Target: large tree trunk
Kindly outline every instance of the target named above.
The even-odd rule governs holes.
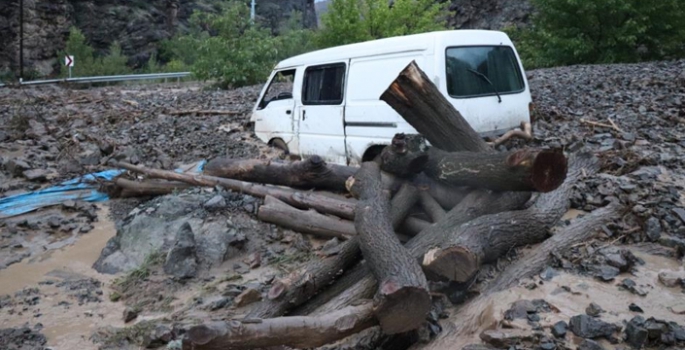
[[[507,298],[507,290],[516,286],[520,281],[533,276],[541,271],[550,263],[554,253],[570,249],[573,245],[587,241],[605,224],[619,217],[623,210],[622,206],[616,201],[604,207],[599,208],[584,216],[572,220],[569,226],[561,227],[548,239],[517,261],[510,265],[501,272],[496,279],[490,282],[481,290],[479,296],[462,305],[457,306],[455,310],[451,310],[449,318],[441,322],[444,327],[449,328],[450,332],[442,332],[438,337],[428,344],[415,346],[410,349],[417,350],[439,350],[449,348],[460,348],[465,345],[464,340],[482,331],[482,324],[472,321],[489,317],[495,312],[492,308],[493,303],[498,303],[501,298]]]
[[[377,324],[373,316],[372,304],[367,302],[361,305],[353,306],[325,315],[316,317],[296,316],[238,321],[216,322],[195,326],[189,329],[186,337],[183,341],[183,349],[203,350],[252,349],[279,346],[285,346],[297,348],[311,348],[321,346],[341,339]]]
[[[509,152],[502,152],[487,154],[471,152],[446,152],[432,148],[428,151],[429,159],[425,169],[426,175],[438,181],[457,186],[464,186],[488,189],[496,191],[528,191],[549,192],[557,188],[564,182],[567,172],[567,157],[559,150],[544,150],[526,149]]]
[[[268,299],[262,302],[248,313],[247,318],[263,318],[281,316],[293,308],[297,307],[311,298],[332,282],[345,270],[356,263],[361,255],[358,237],[354,237],[341,244],[340,250],[335,256],[326,258],[322,260],[315,259],[285,278],[277,280],[272,286],[268,294]],[[418,192],[414,186],[404,183],[391,201],[391,212],[392,224],[394,228],[404,226],[411,230],[419,230],[430,223],[412,218],[405,218],[410,208],[415,205],[418,198]],[[329,225],[325,225],[320,229],[328,229]],[[293,224],[286,223],[286,228]],[[292,221],[302,221],[297,218]],[[355,225],[351,223],[353,230]]]
[[[498,277],[487,285],[487,292],[492,293],[504,290],[515,286],[522,279],[530,277],[543,270],[546,265],[550,264],[554,255],[562,252],[577,244],[585,242],[597,233],[601,227],[619,217],[623,209],[622,205],[617,200],[604,207],[599,208],[586,215],[573,219],[568,226],[559,227],[553,235],[522,258],[506,268]]]
[[[379,98],[387,103],[434,146],[440,149],[451,152],[460,151],[487,152],[493,151],[474,130],[464,118],[440,92],[436,86],[418,66],[414,60],[401,71],[399,75],[383,93]]]
[[[335,217],[323,215],[311,209],[307,210],[299,210],[271,196],[266,196],[263,205],[259,208],[257,216],[259,220],[291,229],[298,232],[312,234],[324,238],[331,238],[336,237],[344,240],[356,235],[355,228],[353,222]]]
[[[547,237],[548,229],[558,221],[568,209],[570,204],[569,200],[573,187],[578,179],[582,176],[595,173],[598,169],[598,160],[589,154],[575,155],[570,173],[564,184],[554,191],[539,195],[534,204],[528,209],[481,216],[447,232],[448,239],[438,247],[430,250],[424,255],[422,265],[427,272],[445,279],[460,282],[466,282],[476,273],[482,264],[492,262],[499,258],[512,248],[540,242]]]
[[[498,193],[482,190],[472,192],[468,195],[445,216],[441,221],[430,226],[406,243],[405,247],[417,261],[431,248],[438,247],[447,237],[448,232],[462,224],[480,216],[510,210],[520,209],[530,198],[530,193],[524,192],[510,192]],[[328,290],[316,297],[311,307],[302,308],[297,314],[310,313],[314,315],[322,315],[353,304],[355,300],[371,297],[377,286],[376,281],[365,264],[343,277]]]
[[[144,181],[142,182],[125,179],[125,178],[118,177],[113,180],[113,182],[118,191],[110,192],[110,196],[117,198],[141,197],[165,195],[192,187],[192,185],[183,182],[157,181]]]
[[[279,185],[303,189],[323,189],[339,191],[345,191],[345,181],[356,172],[356,168],[326,163],[321,157],[314,155],[305,160],[288,163],[282,163],[252,159],[215,158],[207,163],[204,169],[206,175],[259,183]]]
[[[291,309],[305,302],[322,289],[337,279],[341,273],[356,263],[361,256],[358,236],[353,238],[341,244],[339,252],[335,255],[321,259],[313,259],[302,268],[294,271],[286,277],[279,279],[273,283],[267,295],[267,299],[261,302],[247,314],[246,319],[259,318],[270,318],[284,315]]]
[[[355,209],[355,225],[359,237],[362,253],[379,285],[375,298],[374,312],[385,334],[395,334],[418,328],[424,321],[430,309],[431,302],[426,279],[418,263],[402,245],[394,232],[390,215],[389,201],[382,191],[379,165],[373,162],[366,162],[354,176],[349,187],[351,192],[360,199]]]

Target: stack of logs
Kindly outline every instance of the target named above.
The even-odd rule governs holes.
[[[313,261],[273,283],[265,298],[242,319],[206,323],[190,328],[183,342],[184,349],[249,349],[283,346],[298,348],[314,348],[337,341],[371,327],[378,327],[385,336],[415,331],[425,322],[432,306],[428,280],[463,282],[473,279],[483,265],[495,261],[513,248],[542,242],[569,207],[569,197],[576,181],[599,170],[597,160],[590,154],[567,154],[557,149],[525,149],[498,153],[481,138],[412,61],[380,97],[418,131],[418,135],[397,134],[389,145],[372,161],[365,162],[358,168],[328,164],[317,156],[291,163],[217,158],[207,164],[203,175],[190,175],[120,163],[117,166],[164,181],[135,182],[121,178],[114,180],[122,196],[161,194],[190,186],[219,186],[265,199],[257,214],[259,219],[301,232],[342,241],[337,254]],[[540,252],[532,262],[496,287],[507,288],[541,268],[548,253]],[[593,228],[607,220],[605,214],[583,227]],[[570,241],[562,237],[547,249],[557,249]],[[530,128],[522,125],[522,133],[529,136]]]

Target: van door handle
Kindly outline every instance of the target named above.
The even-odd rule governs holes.
[[[303,110],[302,113],[302,120],[304,121],[306,117],[306,110]]]
[[[291,114],[291,110],[286,110],[286,114],[290,115]]]

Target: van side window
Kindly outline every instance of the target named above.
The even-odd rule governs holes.
[[[347,66],[343,63],[325,65],[308,67],[305,71],[302,98],[303,105],[337,105],[342,103],[343,97],[344,80],[346,67]]]
[[[516,93],[524,91],[524,84],[522,74],[517,60],[511,47],[505,46],[471,46],[467,47],[451,47],[446,49],[446,82],[449,95],[457,98],[495,95],[495,90],[500,94]]]
[[[265,107],[269,102],[277,100],[292,99],[293,95],[295,73],[295,69],[278,71],[274,76],[269,85],[264,96],[260,102],[259,107],[261,109]]]

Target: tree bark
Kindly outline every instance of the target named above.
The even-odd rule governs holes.
[[[352,193],[360,198],[355,210],[355,227],[359,236],[362,253],[379,285],[375,298],[374,313],[379,322],[385,334],[395,334],[418,328],[424,321],[430,309],[431,302],[426,279],[417,262],[402,245],[394,233],[390,216],[389,200],[382,192],[379,164],[372,162],[365,162],[354,176],[349,187]]]
[[[575,245],[586,241],[596,234],[597,230],[606,224],[619,217],[623,209],[618,201],[614,201],[604,207],[599,208],[584,216],[573,219],[568,226],[560,227],[552,236],[522,258],[506,268],[497,278],[488,284],[486,289],[488,293],[495,293],[515,286],[521,280],[530,277],[539,272],[547,265],[551,263],[553,255],[564,251]]]
[[[483,215],[521,208],[530,198],[530,193],[524,192],[512,192],[496,193],[484,190],[477,190],[470,193],[439,222],[431,225],[404,245],[417,261],[431,248],[438,247],[442,244],[451,230],[464,223]],[[314,315],[323,315],[353,304],[354,300],[370,298],[377,287],[377,282],[365,263],[357,268],[349,274],[344,276],[330,288],[318,296],[312,306],[301,308],[301,313],[310,313]]]
[[[345,181],[356,172],[357,168],[326,163],[321,157],[315,155],[305,160],[286,163],[282,163],[252,159],[244,159],[216,158],[208,162],[203,170],[206,175],[252,182],[286,186],[301,189],[322,189],[340,191],[345,191]]]
[[[419,193],[415,186],[405,182],[391,200],[391,221],[393,229],[398,229],[407,216],[411,208],[415,205],[419,198]]]
[[[354,208],[356,201],[352,200],[335,198],[314,192],[294,192],[289,198],[289,204],[302,209],[310,208],[326,214],[331,214],[346,219],[352,220],[354,217]]]
[[[122,198],[153,196],[165,195],[174,192],[174,191],[186,189],[192,187],[192,185],[182,182],[174,181],[176,182],[162,181],[133,181],[119,177],[113,180],[114,185],[120,190],[116,193],[111,194],[113,197]]]
[[[569,199],[574,185],[581,176],[595,173],[598,169],[597,159],[590,155],[582,154],[574,157],[572,168],[566,181],[555,191],[541,194],[530,208],[524,210],[510,211],[489,215],[481,216],[447,232],[448,238],[441,246],[430,250],[424,255],[422,263],[423,268],[432,275],[439,276],[444,279],[460,282],[466,282],[476,273],[482,264],[492,262],[499,258],[512,248],[524,245],[538,243],[546,238],[549,228],[557,222],[569,208]]]
[[[390,145],[385,147],[381,152],[378,161],[382,170],[401,178],[406,178],[411,177],[423,171],[428,160],[428,156],[427,152],[428,148],[425,141],[421,135],[406,135],[402,133],[398,133],[393,138]]]
[[[257,216],[259,220],[288,228],[298,232],[315,235],[324,238],[332,238],[336,237],[340,239],[346,240],[356,235],[355,228],[353,222],[335,217],[323,215],[311,209],[307,210],[299,210],[271,196],[266,195],[263,206],[259,207]]]
[[[483,152],[493,151],[463,117],[443,95],[435,85],[418,66],[414,60],[401,71],[399,75],[383,93],[379,99],[384,101],[406,120],[419,133],[425,136],[431,145],[448,152],[464,151]]]
[[[427,191],[422,189],[419,194],[419,200],[421,205],[424,210],[430,217],[433,223],[439,222],[443,218],[445,217],[446,213],[444,209],[441,206]]]
[[[527,149],[510,152],[500,152],[488,154],[469,152],[445,152],[431,147],[428,153],[429,158],[425,171],[426,175],[438,181],[457,186],[464,186],[487,189],[497,191],[527,191],[550,192],[557,188],[564,182],[567,172],[567,157],[559,150],[543,150]]]
[[[273,283],[267,295],[267,299],[261,302],[247,314],[246,319],[259,318],[270,318],[284,315],[292,308],[302,304],[311,298],[311,297],[337,279],[343,272],[356,263],[361,256],[358,237],[354,237],[341,244],[340,250],[336,255],[320,259],[313,259],[302,268],[297,270]]]
[[[183,349],[203,350],[250,349],[278,346],[285,346],[297,348],[311,348],[321,346],[341,339],[377,324],[373,316],[373,306],[368,302],[358,306],[353,306],[325,315],[316,317],[300,316],[280,317],[276,318],[221,322],[216,322],[195,326],[189,329],[186,337],[183,341]]]

